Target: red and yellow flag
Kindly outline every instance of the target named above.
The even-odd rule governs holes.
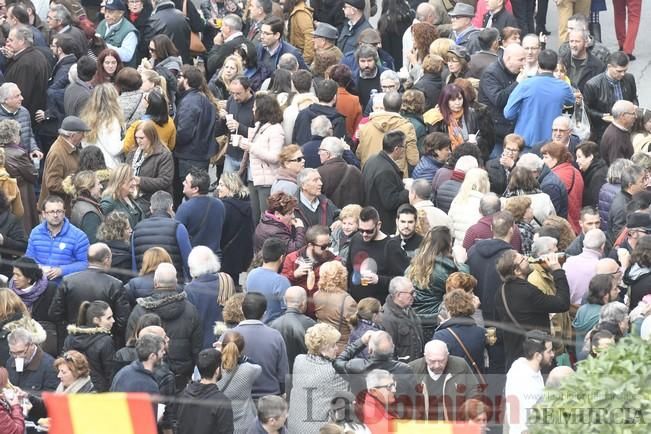
[[[156,422],[153,405],[150,395],[143,393],[113,393],[91,394],[66,394],[44,393],[43,397],[48,413],[50,421],[49,434],[112,434],[116,433],[125,434],[157,434]]]
[[[403,420],[394,420],[394,434],[421,434],[425,433],[430,434],[481,434],[481,428],[479,425],[470,423],[442,423],[421,421]]]

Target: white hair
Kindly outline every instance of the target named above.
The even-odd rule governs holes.
[[[554,252],[558,242],[555,238],[547,236],[541,236],[534,241],[531,248],[532,256],[537,257]]]
[[[516,163],[516,167],[522,167],[530,171],[540,171],[543,166],[544,162],[540,157],[536,155],[531,153],[526,153],[528,154],[521,155]]]
[[[188,257],[188,265],[190,274],[193,279],[207,274],[214,274],[220,272],[221,265],[218,258],[211,249],[205,246],[198,246],[193,248]]]
[[[389,371],[381,369],[375,369],[367,374],[366,379],[366,383],[367,389],[375,388],[377,387],[386,385],[389,382],[393,382],[393,376]]]
[[[455,165],[454,170],[460,171],[466,173],[471,169],[479,167],[477,160],[475,157],[468,155],[464,155],[458,159]]]
[[[175,287],[177,283],[177,279],[176,277],[177,271],[173,264],[167,263],[162,263],[157,266],[155,271],[154,278],[154,284],[155,288],[162,287],[164,288]]]
[[[599,229],[592,229],[585,233],[584,237],[583,246],[589,249],[596,250],[602,248],[606,241],[606,237],[603,231]]]

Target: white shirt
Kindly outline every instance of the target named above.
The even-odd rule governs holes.
[[[544,382],[540,371],[534,371],[527,360],[523,356],[515,361],[513,363],[507,374],[505,390],[506,404],[506,416],[505,421],[509,427],[508,434],[518,434],[527,431],[527,417],[530,409],[542,398],[544,390]]]

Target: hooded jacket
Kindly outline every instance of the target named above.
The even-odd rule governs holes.
[[[475,292],[480,299],[482,311],[484,318],[489,321],[495,319],[495,295],[502,283],[501,279],[496,269],[496,264],[498,260],[504,252],[513,248],[510,244],[500,239],[487,239],[478,241],[472,246],[468,252],[468,259],[467,263],[470,270],[470,274],[477,278],[477,286]]]
[[[585,354],[581,355],[587,333],[598,324],[602,305],[586,303],[577,310],[575,318],[572,323],[576,336],[576,349],[577,359],[581,360],[585,358]]]
[[[602,186],[606,183],[606,179],[608,168],[608,166],[603,159],[599,158],[593,160],[587,170],[582,173],[584,188],[582,200],[582,207],[589,206],[596,207],[599,202],[599,197]]]
[[[219,389],[216,384],[203,384],[199,382],[193,382],[187,385],[181,397],[187,399],[179,403],[177,417],[177,428],[176,432],[179,434],[229,434],[234,431],[233,422],[233,412],[231,402]],[[191,399],[195,403],[190,403]]]
[[[196,308],[186,298],[185,292],[178,293],[174,290],[156,290],[151,296],[139,299],[128,320],[126,336],[132,336],[139,318],[146,313],[155,313],[161,318],[166,334],[170,338],[168,356],[170,367],[177,377],[191,375],[199,353],[202,347],[202,329]]]
[[[91,327],[70,325],[67,327],[68,335],[64,342],[63,351],[75,350],[85,355],[89,363],[91,380],[97,392],[104,392],[108,391],[110,386],[113,372],[113,360],[115,353],[112,337],[109,330],[101,327]]]
[[[321,115],[325,116],[331,121],[333,130],[333,136],[341,138],[346,136],[346,132],[345,117],[337,111],[335,107],[328,106],[323,103],[319,102],[310,105],[298,113],[294,126],[291,143],[297,143],[300,147],[312,139],[311,128],[311,123],[314,118]]]
[[[405,151],[401,160],[396,162],[402,173],[404,178],[409,176],[408,165],[414,167],[419,163],[419,154],[417,146],[417,138],[415,130],[411,122],[395,112],[382,111],[372,113],[369,117],[369,121],[360,128],[360,141],[356,153],[363,167],[372,155],[378,154],[382,149],[382,143],[384,135],[388,132],[394,130],[402,131],[406,135],[405,146]]]

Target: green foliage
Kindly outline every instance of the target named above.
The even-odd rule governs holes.
[[[546,389],[543,402],[537,405],[529,417],[530,434],[572,433],[609,434],[647,434],[651,432],[651,344],[636,337],[627,337],[603,353],[597,358],[591,358],[579,364],[576,374],[565,380],[561,388],[553,390]]]

